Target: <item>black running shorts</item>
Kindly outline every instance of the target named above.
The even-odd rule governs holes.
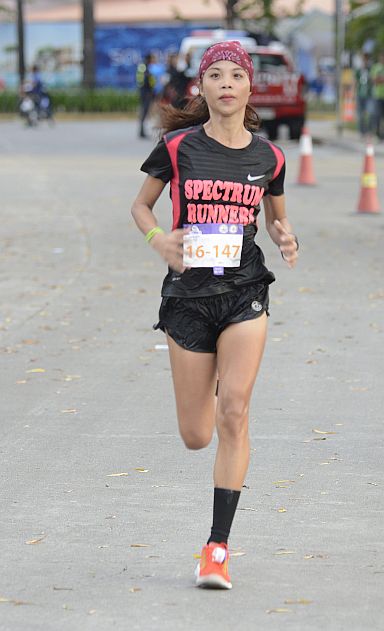
[[[239,287],[235,290],[221,294],[206,297],[188,298],[164,297],[161,303],[159,314],[159,323],[153,327],[168,333],[177,344],[190,351],[198,352],[215,353],[218,337],[229,324],[241,322],[257,318],[266,312],[268,316],[269,290],[268,284],[258,284]]]

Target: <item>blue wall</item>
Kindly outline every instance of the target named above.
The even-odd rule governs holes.
[[[98,26],[95,35],[96,61],[96,78],[98,86],[110,86],[134,89],[136,84],[136,67],[142,57],[149,52],[155,52],[160,63],[165,63],[169,52],[177,52],[182,39],[200,26],[193,26],[172,26],[168,27],[162,26],[151,27],[109,26]]]
[[[117,25],[97,25],[95,31],[96,69],[96,82],[99,87],[111,87],[129,89],[136,89],[136,67],[143,56],[150,51],[156,53],[160,63],[165,63],[168,52],[176,52],[182,39],[196,29],[211,28],[200,24],[160,26],[148,24],[139,26]],[[53,58],[42,67],[42,77],[47,86],[63,87],[80,84],[82,75],[81,61],[82,39],[82,31],[80,22],[27,24],[25,30],[26,52],[26,64],[29,69],[38,60],[38,52],[47,48],[71,49],[70,62],[56,64]],[[8,46],[16,45],[17,34],[14,24],[0,23],[0,76],[10,88],[17,86],[17,56],[6,50]]]

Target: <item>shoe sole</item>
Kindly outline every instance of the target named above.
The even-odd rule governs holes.
[[[232,584],[224,579],[226,578],[216,574],[211,574],[204,576],[198,576],[196,579],[196,585],[197,587],[213,589],[232,589]]]

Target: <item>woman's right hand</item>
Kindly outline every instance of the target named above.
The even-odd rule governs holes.
[[[183,263],[183,236],[189,233],[189,229],[177,229],[169,233],[159,233],[155,234],[151,241],[152,246],[168,264],[170,268],[177,272],[182,273],[184,272],[186,268]]]

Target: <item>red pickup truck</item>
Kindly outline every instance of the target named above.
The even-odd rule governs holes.
[[[290,139],[299,139],[305,121],[306,109],[306,104],[304,96],[304,77],[295,71],[293,62],[285,47],[277,43],[266,46],[258,46],[253,38],[237,36],[224,31],[218,31],[206,32],[202,31],[185,38],[181,44],[179,54],[181,59],[187,55],[189,59],[189,66],[187,70],[191,80],[187,88],[187,97],[197,93],[196,77],[201,57],[206,48],[216,42],[231,39],[237,39],[252,57],[255,70],[255,76],[253,89],[250,101],[256,108],[262,122],[262,126],[272,141],[278,137],[278,129],[280,125],[287,125]]]

